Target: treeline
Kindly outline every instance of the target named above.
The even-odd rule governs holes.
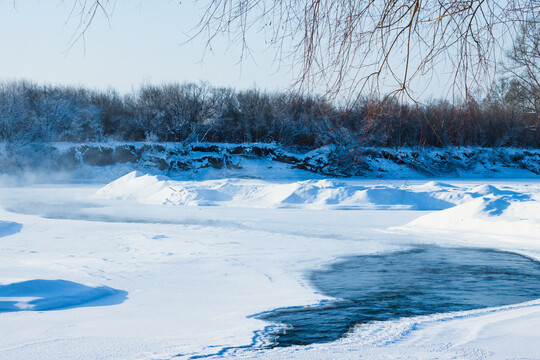
[[[213,87],[207,84],[169,84],[158,86],[145,85],[132,94],[122,96],[112,90],[100,91],[74,87],[41,85],[25,81],[0,83],[0,142],[9,143],[133,141],[172,142],[274,142],[284,146],[315,147],[328,144],[352,146],[364,145],[393,147],[402,146],[472,146],[497,147],[501,146],[538,147],[540,143],[540,130],[538,126],[538,114],[527,113],[505,96],[489,101],[472,101],[456,106],[443,101],[433,101],[424,105],[401,104],[396,101],[360,99],[353,108],[345,109],[317,97],[265,92],[257,89],[241,90]]]

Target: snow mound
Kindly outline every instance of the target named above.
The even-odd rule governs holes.
[[[456,187],[456,186],[450,184],[437,181],[429,181],[422,185],[419,185],[417,188],[421,189],[430,190],[453,189],[457,188]]]
[[[98,195],[110,195],[115,194],[115,198],[122,199],[145,197],[158,194],[169,187],[168,182],[166,177],[158,175],[152,175],[144,174],[138,171],[134,171],[114,181],[98,191]]]
[[[20,232],[22,228],[22,225],[18,223],[14,222],[4,221],[0,221],[0,237],[2,237],[14,234]]]
[[[0,285],[0,312],[29,311],[36,311],[53,310],[71,307],[88,306],[97,306],[118,304],[125,300],[127,292],[110,288],[105,286],[93,287],[65,280],[47,280],[37,279],[17,283],[13,283],[5,285]]]
[[[431,184],[431,188],[393,186],[360,186],[353,183],[334,180],[310,180],[287,183],[272,183],[259,180],[231,179],[200,181],[175,181],[163,176],[146,175],[139,172],[132,172],[105,186],[96,193],[95,197],[100,199],[131,200],[142,203],[196,206],[214,206],[275,207],[330,208],[340,209],[373,208],[425,210],[441,210],[454,206],[453,202],[439,196],[440,189],[446,185]]]
[[[449,229],[475,234],[488,234],[527,238],[537,242],[540,231],[540,199],[524,192],[498,188],[492,185],[482,185],[462,192],[457,206],[452,208],[422,216],[409,223],[405,228],[415,228],[422,231],[429,229],[439,231],[445,231]]]

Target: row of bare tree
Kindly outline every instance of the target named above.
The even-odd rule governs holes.
[[[361,99],[353,108],[344,109],[321,98],[266,92],[255,89],[238,91],[228,88],[218,88],[205,84],[170,84],[158,86],[144,86],[131,95],[121,96],[114,91],[98,91],[81,88],[40,85],[23,81],[0,84],[0,141],[15,143],[50,142],[138,141],[183,142],[203,141],[214,142],[275,142],[286,146],[313,147],[329,144],[352,146],[467,146],[474,145],[492,147],[505,146],[538,147],[540,143],[539,113],[532,109],[519,93],[518,79],[514,78],[509,82],[503,82],[498,91],[488,99],[455,105],[445,101],[435,100],[423,105],[398,103],[394,100]]]

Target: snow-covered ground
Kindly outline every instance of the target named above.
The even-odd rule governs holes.
[[[326,179],[296,170],[288,180],[221,179],[180,181],[133,172],[109,184],[77,184],[10,186],[0,190],[0,359],[187,359],[199,356],[234,358],[295,359],[434,359],[540,359],[540,300],[501,307],[359,325],[346,338],[331,343],[289,348],[257,349],[264,340],[261,333],[269,324],[252,316],[278,307],[314,304],[326,298],[305,281],[306,271],[324,266],[344,255],[377,253],[402,249],[421,243],[502,249],[515,252],[540,260],[540,183],[537,178],[513,180],[389,180]]]

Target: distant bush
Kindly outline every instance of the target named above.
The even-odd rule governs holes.
[[[393,100],[362,99],[351,109],[344,109],[321,98],[260,91],[256,89],[242,90],[214,87],[207,84],[167,84],[159,86],[144,85],[136,92],[123,96],[112,90],[102,91],[63,86],[39,85],[26,81],[0,83],[0,142],[23,145],[33,143],[57,142],[136,141],[180,142],[208,141],[220,143],[261,142],[308,148],[329,144],[351,147],[367,145],[391,147],[408,146],[465,146],[477,145],[487,147],[509,146],[524,147],[538,147],[540,143],[540,131],[536,125],[537,120],[512,104],[507,104],[504,96],[496,101],[475,102],[453,105],[443,101],[432,101],[424,105],[401,104]]]

